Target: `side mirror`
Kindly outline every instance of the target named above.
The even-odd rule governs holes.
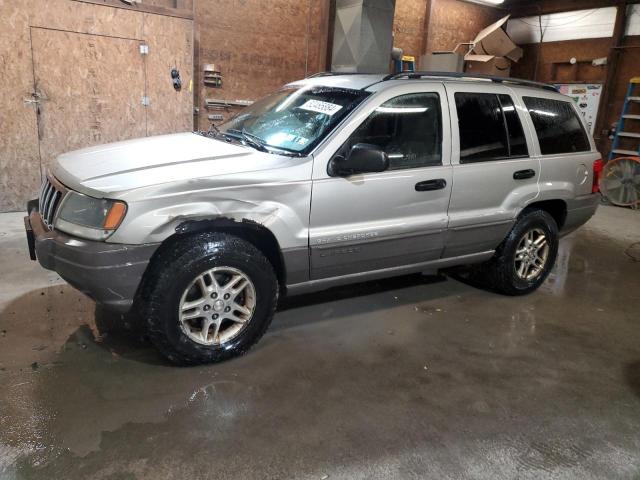
[[[359,173],[364,173],[381,172],[387,170],[389,166],[389,160],[387,154],[375,145],[363,143],[358,143],[351,148],[346,157],[338,155],[331,159],[328,166],[328,172],[330,176],[346,176]]]

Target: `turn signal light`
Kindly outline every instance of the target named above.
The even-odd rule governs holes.
[[[103,225],[103,229],[108,230],[115,230],[119,225],[126,213],[126,205],[124,202],[120,202],[116,201],[112,205],[106,217]]]
[[[601,191],[599,186],[600,180],[604,166],[602,159],[594,160],[593,167],[593,174],[592,193],[597,193]]]

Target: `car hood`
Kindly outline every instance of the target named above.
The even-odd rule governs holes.
[[[290,158],[257,151],[249,147],[218,140],[193,133],[180,133],[131,140],[91,147],[63,154],[58,157],[52,167],[53,175],[70,188],[93,196],[102,196],[165,183],[276,168],[284,166]]]

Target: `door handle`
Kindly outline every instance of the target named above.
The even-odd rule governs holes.
[[[415,186],[415,191],[430,191],[444,189],[446,186],[446,179],[432,179],[434,180],[429,180],[418,182]]]
[[[513,177],[513,179],[518,180],[527,179],[531,178],[535,176],[535,171],[532,169],[524,169],[526,170],[521,170],[514,172]]]

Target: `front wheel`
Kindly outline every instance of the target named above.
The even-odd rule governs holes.
[[[507,237],[498,248],[494,257],[488,262],[478,267],[482,282],[491,289],[509,295],[521,295],[529,293],[537,289],[546,279],[554,265],[557,255],[559,239],[557,224],[551,215],[542,210],[526,210],[519,218]]]
[[[271,263],[254,245],[234,236],[221,233],[204,233],[185,238],[160,253],[150,266],[143,285],[141,297],[141,311],[148,324],[150,338],[159,350],[173,362],[184,365],[217,362],[242,354],[261,338],[271,321],[277,303],[278,283]]]

